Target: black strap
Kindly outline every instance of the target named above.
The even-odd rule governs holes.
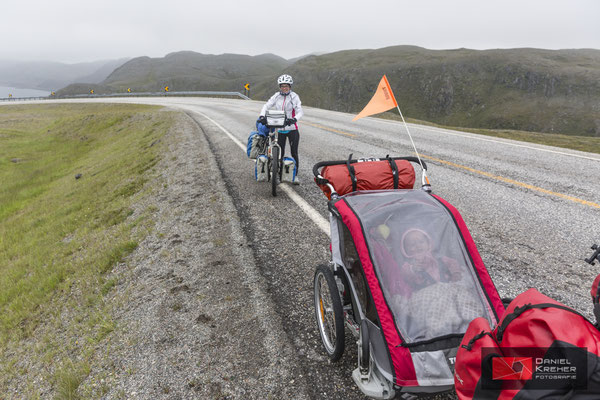
[[[357,190],[357,182],[354,168],[351,164],[352,156],[352,152],[349,156],[348,160],[346,161],[346,165],[348,169],[352,183],[352,190],[353,192]]]
[[[458,347],[464,335],[462,334],[449,334],[430,339],[414,342],[408,343],[404,341],[394,347],[400,347],[409,348],[411,352],[432,351],[436,347],[435,344],[440,344],[439,349],[444,348],[454,348]]]
[[[558,400],[568,400],[574,398],[575,394],[575,389],[574,387],[570,387],[572,388],[562,397]]]
[[[468,351],[471,351],[473,344],[478,340],[482,338],[487,335],[494,339],[493,335],[490,332],[482,331],[480,333],[476,335],[465,345],[460,346]]]
[[[399,179],[398,174],[398,170],[396,162],[391,158],[390,159],[389,154],[385,156],[388,161],[392,170],[393,178],[393,187],[394,189],[398,189]]]
[[[600,329],[600,304],[598,303],[594,303],[593,313],[594,313],[596,319],[596,323],[595,325],[597,329]]]
[[[596,294],[593,298],[593,303],[595,304],[600,303],[600,281],[599,283],[596,290]]]
[[[595,296],[592,297],[593,308],[593,312],[596,319],[596,322],[595,327],[600,330],[600,281],[597,287]]]
[[[510,323],[521,315],[525,311],[533,309],[554,308],[560,309],[571,312],[581,317],[587,321],[586,317],[574,310],[568,307],[560,305],[548,303],[532,304],[528,303],[520,307],[516,307],[513,312],[505,317],[504,318],[501,325],[497,327],[496,337],[498,344],[502,341],[504,333],[507,327]]]
[[[329,180],[325,178],[315,178],[315,181],[317,185],[325,185],[329,183]]]

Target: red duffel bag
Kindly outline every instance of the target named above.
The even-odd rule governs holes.
[[[534,289],[530,289],[517,297],[510,303],[498,325],[492,330],[486,320],[479,318],[472,321],[458,349],[455,367],[455,389],[460,399],[528,400],[539,399],[572,399],[585,400],[600,399],[600,333],[594,324],[576,311],[540,293]]]
[[[321,176],[334,187],[336,191],[340,196],[358,190],[408,189],[412,189],[415,181],[415,172],[413,167],[409,161],[401,159],[397,159],[388,157],[384,159],[366,159],[352,160],[350,154],[350,159],[344,163],[341,162],[335,165],[328,165],[324,167],[321,172]],[[328,198],[331,199],[331,193],[330,189],[326,184],[322,184],[317,181],[321,189]]]

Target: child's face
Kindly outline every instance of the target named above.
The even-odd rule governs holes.
[[[417,231],[412,231],[406,235],[404,244],[406,253],[410,256],[414,256],[426,253],[430,250],[430,244],[428,239],[426,235],[421,232]]]

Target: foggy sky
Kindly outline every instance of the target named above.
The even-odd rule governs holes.
[[[0,42],[0,59],[56,61],[70,63],[142,56],[161,57],[172,52],[187,50],[208,54],[236,53],[252,55],[271,53],[290,58],[315,52],[328,52],[350,49],[378,48],[396,45],[414,45],[432,49],[470,48],[479,49],[530,47],[550,49],[579,48],[600,48],[600,1],[594,0],[414,0],[410,1],[400,0],[310,0],[290,1],[258,0],[161,0],[22,0],[16,1],[2,0],[2,38]]]

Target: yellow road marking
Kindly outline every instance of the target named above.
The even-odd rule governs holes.
[[[558,197],[578,203],[600,209],[600,204],[581,199],[561,193],[555,192],[522,182],[516,181],[512,179],[496,175],[451,162],[425,155],[420,154],[421,157],[427,159],[451,166],[469,171],[478,174],[494,179],[511,184],[546,194]]]
[[[581,204],[600,209],[600,204],[585,200],[561,193],[555,192],[532,185],[490,173],[478,170],[465,166],[433,157],[420,154],[421,157],[427,159],[458,168],[462,169],[500,181],[522,187],[531,190],[558,197]],[[355,137],[356,135],[330,128],[325,127],[321,125],[310,123],[303,121],[304,124],[352,137]]]
[[[326,127],[318,124],[309,123],[309,122],[302,121],[302,124],[305,124],[311,126],[328,131],[334,132],[337,133],[351,137],[355,137],[356,135],[342,131],[331,128]]]

